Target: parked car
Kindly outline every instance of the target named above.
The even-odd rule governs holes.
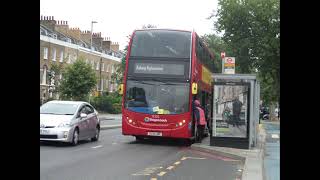
[[[100,121],[97,115],[97,112],[92,105],[86,102],[78,101],[61,101],[53,100],[55,101],[50,101],[44,104],[40,107],[40,141],[54,141],[67,142],[73,145],[78,145],[79,140],[83,140],[90,139],[93,141],[97,141],[99,139],[100,129]]]

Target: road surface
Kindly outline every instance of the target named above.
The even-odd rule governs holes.
[[[241,174],[241,166],[239,161],[234,160],[215,155],[193,150],[178,141],[166,140],[136,142],[134,137],[121,135],[121,128],[101,131],[100,141],[96,142],[84,141],[75,147],[58,143],[40,143],[40,179],[43,180],[101,180],[160,180],[168,179],[187,180],[233,180],[238,178]]]

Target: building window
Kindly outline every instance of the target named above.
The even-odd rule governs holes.
[[[68,54],[68,62],[66,63],[70,64],[71,62],[71,56],[72,55]]]
[[[89,64],[89,60],[87,58],[86,60],[86,64]]]
[[[43,69],[40,69],[40,85],[42,83],[43,73]]]
[[[114,73],[114,65],[112,65],[112,72],[110,73]]]
[[[102,71],[105,71],[105,67],[103,62],[102,65]]]
[[[101,91],[103,91],[104,87],[104,79],[101,79]]]
[[[52,61],[56,61],[56,48],[53,48],[52,51]]]
[[[73,61],[71,62],[75,62],[77,60],[77,56],[76,53],[73,57]]]
[[[107,63],[106,71],[109,72],[109,65]]]
[[[108,79],[104,80],[106,81],[105,84],[107,90],[109,86],[108,85]]]
[[[63,59],[64,53],[61,49],[60,56],[60,62],[63,62]]]
[[[43,50],[44,55],[43,58],[47,60],[48,58],[48,48],[46,47],[44,47],[44,52]]]
[[[96,66],[96,70],[99,70],[99,62],[97,62]]]
[[[113,92],[113,84],[111,82],[110,86],[110,90],[108,91]]]
[[[93,70],[94,68],[94,61],[91,61],[91,64]]]

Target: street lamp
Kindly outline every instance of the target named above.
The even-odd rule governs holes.
[[[98,22],[94,21],[92,21],[91,24],[91,34],[90,47],[92,51],[92,42],[93,28],[93,24]]]

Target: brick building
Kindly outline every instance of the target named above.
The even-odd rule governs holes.
[[[101,37],[101,33],[92,33],[92,50],[90,47],[91,31],[82,31],[78,28],[69,28],[67,21],[56,21],[53,16],[41,16],[40,21],[40,101],[44,101],[51,97],[54,98],[59,98],[57,94],[53,94],[51,90],[54,88],[54,84],[49,78],[49,76],[52,64],[57,64],[63,68],[66,64],[71,64],[78,58],[82,58],[96,70],[97,79],[98,79],[95,95],[99,92],[114,92],[117,88],[117,84],[111,84],[111,76],[115,69],[115,65],[121,63],[121,59],[124,55],[119,49],[119,43],[111,42],[109,38]],[[62,79],[62,75],[60,75],[55,78]]]

